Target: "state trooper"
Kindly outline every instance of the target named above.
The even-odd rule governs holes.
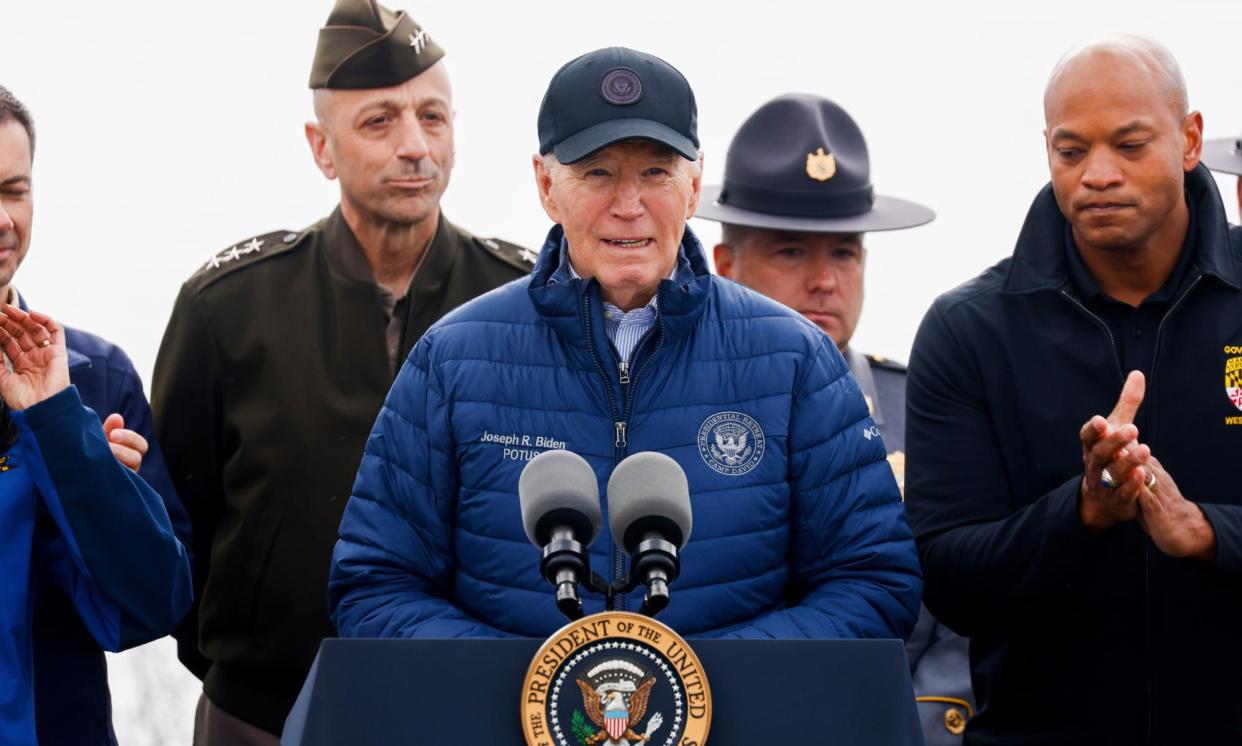
[[[1239,209],[1239,219],[1242,220],[1242,135],[1234,137],[1205,140],[1203,147],[1202,161],[1210,170],[1222,173],[1237,175],[1237,197]]]
[[[776,97],[758,109],[742,125],[728,148],[723,185],[705,186],[698,216],[722,223],[722,239],[713,249],[717,271],[798,311],[832,338],[861,388],[886,447],[898,483],[904,487],[905,366],[879,355],[868,355],[848,346],[862,313],[865,259],[864,233],[915,227],[933,220],[934,211],[917,203],[875,194],[870,180],[868,151],[860,128],[843,108],[820,96],[793,94]],[[923,608],[907,647],[927,743],[958,743],[973,709],[966,641],[940,624]]]
[[[157,359],[153,390],[156,424],[175,483],[192,519],[197,603],[177,635],[181,661],[205,682],[196,723],[196,743],[274,744],[323,637],[334,634],[325,600],[331,550],[368,433],[401,363],[424,331],[453,307],[529,272],[534,255],[513,244],[477,238],[447,221],[439,206],[454,163],[452,92],[440,45],[410,17],[367,0],[339,0],[320,33],[310,77],[316,118],[304,128],[313,159],[325,177],[340,182],[340,203],[330,216],[301,231],[282,230],[251,237],[217,254],[182,286]]]

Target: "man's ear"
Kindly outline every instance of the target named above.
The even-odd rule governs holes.
[[[531,157],[535,178],[540,201],[548,217],[555,223],[560,224],[558,207],[553,192],[552,174],[547,168],[541,155],[536,154]]]
[[[306,138],[316,165],[326,178],[333,180],[337,177],[331,151],[328,145],[328,139],[326,131],[321,123],[307,121],[304,130]]]
[[[732,279],[735,259],[735,253],[731,246],[722,243],[715,245],[713,252],[713,256],[717,273],[723,277]]]
[[[1200,161],[1203,143],[1203,119],[1201,113],[1197,111],[1191,111],[1183,121],[1182,130],[1184,140],[1183,163],[1184,171],[1188,173],[1196,168]]]
[[[692,183],[692,194],[687,209],[686,221],[692,218],[696,212],[701,194],[702,177],[704,158],[702,151],[699,151],[698,156],[696,174],[693,178]]]

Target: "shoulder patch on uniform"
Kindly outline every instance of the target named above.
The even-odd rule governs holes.
[[[509,264],[525,272],[530,272],[533,268],[539,253],[530,249],[495,238],[474,238],[477,242],[487,249],[488,253]]]
[[[266,257],[286,252],[296,247],[307,231],[297,232],[286,230],[279,230],[249,238],[219,252],[206,261],[191,279],[201,278],[203,282],[209,282],[238,268],[252,264]]]
[[[900,362],[886,358],[884,356],[876,354],[865,355],[873,368],[877,368],[901,372],[906,371],[906,366]]]

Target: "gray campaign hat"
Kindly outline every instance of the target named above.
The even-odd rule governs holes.
[[[1210,170],[1242,176],[1242,137],[1236,138],[1223,138],[1207,140],[1204,142],[1201,160]]]
[[[913,202],[875,194],[870,178],[868,149],[859,127],[844,109],[823,97],[789,93],[764,104],[745,121],[731,142],[726,158],[724,184],[704,187],[697,217],[747,227],[815,233],[857,233],[914,227],[931,221],[936,216],[931,209]]]
[[[364,89],[396,86],[416,76],[441,59],[445,53],[428,34],[403,11],[394,12],[373,0],[338,0],[321,30],[309,80],[310,89]]]
[[[698,157],[697,110],[694,94],[684,76],[666,61],[652,55],[621,47],[611,47],[585,54],[562,66],[552,78],[541,104],[537,120],[540,155],[552,151],[560,163],[573,163],[615,142],[636,138],[652,140],[666,145],[685,158],[695,161]]]

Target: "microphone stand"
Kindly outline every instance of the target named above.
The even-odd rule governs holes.
[[[578,582],[604,596],[606,611],[615,610],[618,597],[634,590],[640,585],[645,585],[647,590],[639,613],[652,618],[666,608],[670,601],[669,584],[678,577],[681,568],[677,546],[653,533],[648,533],[635,549],[630,572],[625,576],[610,582],[589,569],[589,554],[584,546],[569,536],[554,534],[553,539],[544,549],[541,561],[541,571],[545,578],[553,579],[557,589],[557,606],[566,617],[575,621],[583,616],[583,608],[576,588]]]

